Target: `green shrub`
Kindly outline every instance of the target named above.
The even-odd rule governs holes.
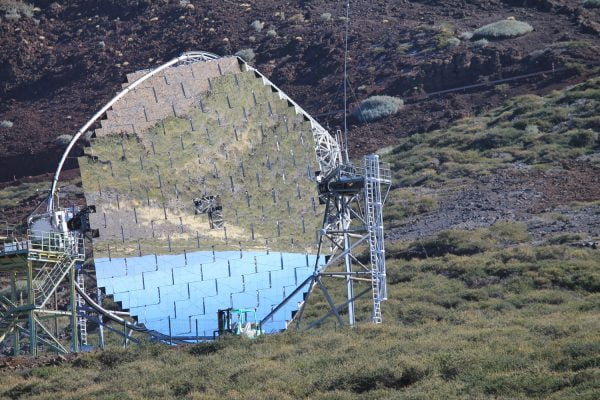
[[[600,8],[600,0],[584,0],[583,4],[585,8],[591,9],[594,8]]]
[[[293,15],[289,18],[289,21],[296,24],[300,24],[305,22],[305,18],[303,14],[302,13],[298,13]]]
[[[178,398],[182,398],[188,395],[194,388],[194,384],[185,378],[180,378],[170,384],[170,387],[174,395]]]
[[[248,48],[240,50],[239,51],[235,53],[235,56],[241,57],[243,60],[249,63],[253,62],[255,58],[255,54],[253,50],[254,49]]]
[[[261,32],[264,26],[264,23],[258,20],[256,20],[252,22],[250,26],[257,32]]]
[[[196,344],[191,347],[189,351],[190,354],[196,356],[203,356],[215,353],[224,348],[226,344],[223,340],[218,340],[214,341],[210,341]]]
[[[569,144],[574,147],[586,147],[594,144],[595,140],[596,140],[596,136],[594,132],[589,130],[581,130],[570,135]]]
[[[529,124],[525,126],[525,132],[529,135],[536,135],[539,133],[539,129],[537,125]]]
[[[473,34],[474,33],[466,31],[468,32],[463,32],[459,35],[459,39],[462,40],[471,40],[473,36]]]
[[[489,43],[490,42],[486,39],[480,39],[478,40],[477,40],[473,43],[475,47],[480,48],[486,47]]]
[[[332,14],[328,12],[326,12],[321,14],[321,19],[324,21],[331,21],[332,17]]]
[[[34,394],[39,393],[39,385],[36,384],[36,382],[31,383],[25,382],[16,385],[9,390],[3,392],[2,394],[11,399],[15,399],[26,398]]]
[[[506,19],[492,23],[476,29],[473,33],[473,39],[505,39],[517,37],[533,31],[533,27],[527,23],[510,19]]]
[[[398,112],[403,105],[403,100],[395,97],[387,96],[372,96],[361,102],[360,106],[355,109],[352,113],[352,116],[359,121],[370,122],[392,115]]]
[[[108,349],[98,354],[98,359],[103,365],[107,367],[112,368],[118,365],[135,361],[140,355],[135,349],[131,350],[117,349]]]
[[[70,142],[72,140],[73,136],[68,134],[64,134],[59,136],[55,139],[55,144],[60,147],[62,148],[66,148]]]
[[[453,37],[447,40],[447,45],[453,47],[459,46],[461,42],[461,40],[455,37]]]
[[[413,243],[411,246],[414,250],[413,254],[416,254],[422,257],[440,257],[449,254],[457,255],[461,256],[466,255],[471,255],[483,252],[489,249],[493,246],[493,241],[488,237],[484,237],[479,231],[470,231],[451,230],[442,232],[436,237]]]
[[[438,208],[438,204],[435,198],[428,196],[420,196],[413,193],[408,190],[397,189],[392,191],[391,191],[388,197],[388,202],[383,217],[387,227],[394,227],[400,225],[405,218],[434,211]]]
[[[267,31],[266,35],[271,38],[273,38],[277,37],[277,32],[273,29],[271,29]]]
[[[5,18],[10,21],[18,21],[22,17],[31,18],[33,15],[33,11],[34,7],[31,5],[19,0],[4,0],[0,2],[0,12],[4,13]]]
[[[505,83],[506,84],[499,84],[494,86],[494,90],[499,93],[504,94],[510,89],[510,85]]]
[[[564,234],[560,234],[556,236],[554,236],[548,239],[548,243],[551,244],[563,244],[577,241],[582,239],[584,237],[580,234],[576,233],[566,233]]]
[[[8,129],[13,127],[13,122],[7,120],[4,120],[0,121],[0,128],[4,128]]]
[[[472,140],[468,147],[468,148],[481,151],[513,145],[515,141],[520,139],[522,135],[521,131],[513,128],[511,129],[508,128],[503,130],[491,130],[480,136]]]
[[[522,222],[497,222],[489,228],[490,237],[501,244],[506,245],[521,243],[528,241],[531,238],[527,231],[527,225]]]

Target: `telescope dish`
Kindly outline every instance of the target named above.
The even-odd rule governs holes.
[[[120,94],[105,115],[79,162],[87,204],[96,206],[96,212],[89,215],[90,227],[100,234],[92,242],[97,284],[149,329],[176,336],[210,336],[217,328],[217,310],[228,308],[254,308],[261,319],[313,273],[316,265],[317,244],[324,211],[314,180],[315,172],[329,170],[339,159],[339,147],[334,139],[293,101],[257,71],[237,57],[182,57],[180,62],[171,62],[165,69],[130,73],[124,86],[127,94]],[[284,329],[304,297],[301,293],[264,323],[263,330],[269,332]]]

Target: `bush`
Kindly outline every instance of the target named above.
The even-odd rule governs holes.
[[[58,136],[55,140],[55,144],[60,147],[62,148],[66,148],[72,139],[74,137],[71,135],[65,134]]]
[[[289,18],[289,21],[294,23],[297,24],[304,23],[305,21],[304,15],[300,13],[296,14],[295,14]]]
[[[459,37],[462,40],[471,40],[473,36],[473,33],[468,31],[460,34]]]
[[[398,112],[403,105],[403,100],[395,97],[387,96],[373,96],[362,101],[359,107],[352,112],[352,116],[359,121],[370,122],[392,115]]]
[[[14,124],[13,123],[13,122],[7,120],[4,120],[0,121],[0,128],[12,128]]]
[[[480,39],[484,38],[488,39],[504,39],[517,37],[533,31],[533,27],[527,23],[510,19],[506,19],[480,27],[473,32],[473,39]]]
[[[589,9],[596,8],[600,8],[600,0],[584,0],[583,5],[584,7]]]
[[[22,16],[30,19],[33,15],[33,11],[34,7],[31,5],[23,2],[19,0],[5,0],[0,3],[0,12],[3,12],[6,19],[11,21],[15,21],[19,20]]]
[[[586,147],[594,144],[596,138],[594,132],[588,130],[584,130],[586,131],[581,131],[571,134],[569,141],[569,145],[576,147]]]
[[[324,21],[331,21],[332,17],[332,14],[328,12],[326,12],[321,14],[321,19]]]
[[[248,48],[240,50],[239,51],[235,53],[235,56],[241,57],[244,61],[248,62],[252,62],[255,58],[255,54],[253,50],[254,49]]]
[[[581,240],[584,237],[580,234],[576,233],[567,233],[563,234],[560,234],[552,237],[548,239],[548,243],[553,245],[560,244],[564,244]]]
[[[103,365],[107,367],[112,368],[118,365],[135,361],[140,355],[139,353],[134,350],[114,349],[107,349],[100,353],[99,353],[97,358]]]
[[[252,22],[250,26],[256,31],[259,32],[261,32],[264,26],[264,23],[258,20],[256,20]]]
[[[508,84],[499,84],[494,86],[494,90],[499,93],[505,94],[510,89],[510,85]]]
[[[277,32],[275,30],[271,29],[267,31],[266,35],[271,38],[273,38],[277,37]]]
[[[537,125],[532,124],[528,124],[525,128],[525,132],[530,135],[535,135],[539,133],[539,129]]]
[[[451,47],[455,47],[460,45],[461,41],[461,40],[455,37],[453,37],[447,40],[447,45]]]
[[[531,238],[527,230],[527,224],[520,222],[510,222],[502,221],[496,223],[489,228],[490,238],[498,242],[503,245],[508,245],[526,242]]]
[[[473,231],[463,231],[456,230],[452,231],[443,231],[435,238],[427,239],[415,245],[418,250],[420,246],[426,257],[439,257],[448,254],[452,254],[461,256],[466,255],[471,255],[483,252],[490,249],[493,244],[491,240],[482,236],[479,232]]]
[[[488,45],[489,41],[486,39],[479,39],[473,43],[475,47],[480,48],[486,47]]]
[[[189,354],[196,356],[204,356],[218,352],[226,347],[224,340],[217,340],[215,341],[210,341],[196,344],[192,346],[189,350]]]

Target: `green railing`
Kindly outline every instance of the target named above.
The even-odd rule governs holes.
[[[66,254],[75,259],[83,259],[85,254],[84,243],[83,237],[77,233],[43,232],[33,231],[29,231],[28,236],[28,248],[30,253],[55,254]]]
[[[28,248],[28,241],[21,238],[20,232],[15,225],[8,224],[6,221],[0,221],[0,255],[7,255],[26,252]]]

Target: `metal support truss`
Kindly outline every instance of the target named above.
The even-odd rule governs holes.
[[[380,164],[378,155],[365,156],[363,167],[357,167],[347,164],[341,165],[329,175],[319,178],[319,189],[325,208],[314,274],[303,282],[262,320],[262,325],[301,290],[306,290],[306,296],[295,316],[296,324],[300,324],[306,305],[311,294],[318,286],[330,307],[330,311],[323,317],[311,323],[308,328],[316,326],[329,316],[334,315],[340,324],[345,325],[339,311],[347,309],[349,327],[356,324],[355,300],[371,292],[372,302],[370,321],[377,324],[382,322],[381,309],[381,302],[387,300],[383,219],[382,217],[383,205],[391,184],[391,176],[389,166]],[[338,306],[334,302],[322,278],[341,278],[345,280],[347,296],[345,302]],[[356,296],[354,283],[366,285]],[[330,253],[324,265],[320,264],[324,252]],[[368,262],[363,255],[365,250],[368,251]]]
[[[29,354],[38,355],[40,345],[57,352],[64,353],[69,352],[68,347],[61,343],[56,324],[53,332],[43,324],[44,320],[69,317],[71,322],[72,339],[71,350],[78,351],[76,301],[74,288],[75,282],[75,264],[84,260],[83,236],[78,232],[43,232],[37,231],[24,233],[8,242],[0,243],[0,258],[5,261],[16,254],[22,255],[21,261],[13,263],[7,271],[10,275],[11,285],[11,294],[10,299],[0,295],[0,341],[11,335],[13,340],[13,353],[19,356],[21,348],[21,337],[27,338]],[[59,309],[56,300],[57,289],[66,281],[70,288],[70,310]],[[19,297],[17,291],[17,283],[20,279],[27,285]],[[56,301],[50,301],[53,297]]]

